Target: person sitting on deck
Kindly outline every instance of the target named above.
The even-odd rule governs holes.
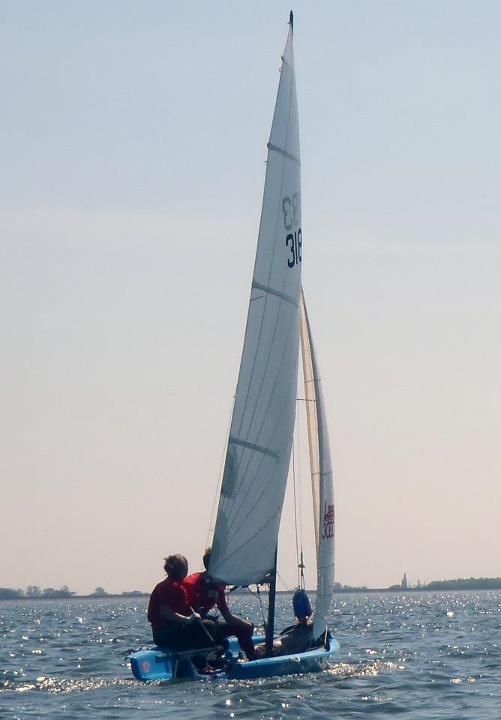
[[[307,594],[304,589],[298,588],[294,593],[292,598],[294,614],[297,622],[294,625],[284,629],[280,635],[279,642],[280,654],[289,654],[297,652],[303,652],[311,647],[313,642],[313,626],[310,620],[312,613],[311,605]]]
[[[236,636],[240,646],[250,661],[256,658],[252,636],[254,628],[253,624],[232,614],[227,604],[225,596],[225,584],[213,580],[207,573],[211,553],[211,549],[207,548],[203,557],[205,571],[194,573],[186,578],[183,583],[188,593],[190,604],[203,618],[207,618],[207,614],[216,605],[224,620],[217,620],[215,640],[219,644],[226,638],[232,635]]]
[[[216,629],[216,625],[213,621],[201,618],[200,614],[193,611],[183,581],[186,577],[188,572],[188,564],[184,555],[176,554],[165,558],[164,568],[168,577],[163,581],[157,584],[153,590],[150,597],[147,617],[152,626],[153,641],[158,645],[168,647],[175,650],[186,650],[209,647],[216,644],[214,640]]]
[[[293,595],[293,608],[296,621],[293,625],[287,626],[273,642],[272,655],[277,656],[296,654],[302,653],[313,647],[313,625],[310,619],[312,614],[311,604],[307,595],[303,589],[297,589]],[[256,646],[256,652],[259,657],[266,657],[266,643]]]

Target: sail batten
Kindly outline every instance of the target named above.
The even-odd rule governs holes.
[[[276,152],[280,153],[289,159],[299,164],[300,164],[300,159],[292,154],[288,152],[284,149],[276,146],[268,142],[267,147],[268,149]]]
[[[273,567],[280,519],[289,465],[294,424],[299,345],[299,309],[302,250],[299,132],[291,29],[289,29],[282,66],[269,141],[262,209],[245,335],[213,541],[209,572],[212,576],[228,583],[248,585],[260,581]]]
[[[293,298],[276,289],[273,288],[254,281],[252,284],[252,289],[257,289],[275,296],[298,307],[299,303]],[[250,298],[253,300],[258,298]]]
[[[257,452],[277,458],[279,457],[279,454],[273,451],[266,447],[264,447],[236,438],[230,436],[229,443],[242,446]]]

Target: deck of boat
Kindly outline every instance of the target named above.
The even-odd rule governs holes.
[[[320,671],[339,650],[339,643],[333,637],[327,641],[327,645],[297,653],[260,658],[252,661],[248,661],[240,657],[237,641],[230,637],[226,662],[223,669],[206,672],[198,672],[190,659],[194,652],[180,653],[156,646],[133,653],[130,657],[131,668],[134,675],[140,681],[162,681],[177,679],[253,679]],[[262,641],[263,637],[254,637],[257,644]]]

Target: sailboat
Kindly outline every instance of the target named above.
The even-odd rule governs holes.
[[[291,12],[269,142],[261,218],[243,349],[231,422],[208,573],[212,578],[230,585],[246,587],[266,583],[269,587],[268,620],[265,627],[264,646],[264,655],[255,660],[239,658],[237,640],[230,639],[224,669],[216,673],[217,677],[250,679],[320,670],[340,646],[329,631],[328,620],[334,585],[334,526],[335,522],[332,471],[325,410],[307,310],[302,289],[301,270],[303,256],[299,135],[293,48],[293,16]],[[299,359],[301,351],[312,485],[314,526],[317,560],[317,585],[315,609],[310,622],[311,642],[300,652],[284,654],[279,651],[274,627],[278,534],[290,463],[295,421]],[[190,660],[189,653],[177,653],[166,648],[156,647],[134,653],[130,658],[133,673],[140,681],[199,676]]]

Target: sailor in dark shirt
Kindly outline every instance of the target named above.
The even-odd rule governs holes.
[[[193,612],[186,589],[183,584],[188,571],[188,563],[184,556],[177,554],[166,557],[164,567],[168,576],[165,580],[157,584],[151,594],[148,609],[148,619],[152,626],[153,639],[156,644],[178,650],[185,650],[209,646],[215,635],[216,627],[213,621],[201,618],[199,613]]]
[[[252,636],[254,628],[253,624],[232,614],[227,604],[225,596],[225,584],[216,582],[209,576],[207,570],[211,551],[208,547],[203,557],[203,562],[206,569],[202,572],[193,573],[184,580],[183,585],[188,594],[189,603],[204,619],[216,604],[223,618],[217,622],[215,639],[218,644],[225,638],[232,635],[236,636],[240,646],[244,651],[249,660],[255,659],[255,654]]]

